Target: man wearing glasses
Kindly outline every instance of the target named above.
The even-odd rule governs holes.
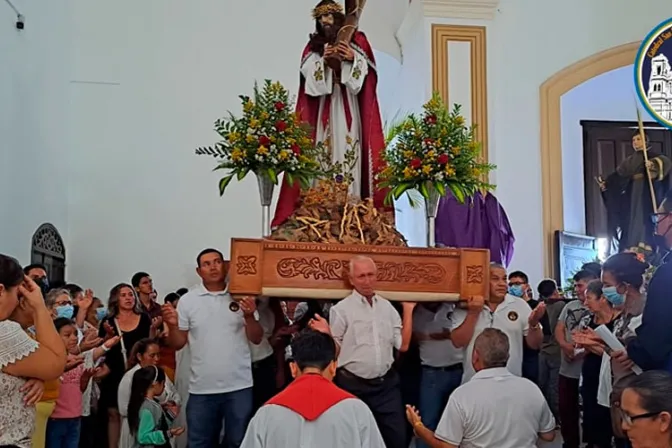
[[[645,305],[641,326],[637,328],[637,335],[628,345],[625,351],[611,354],[614,358],[625,365],[633,363],[639,366],[644,370],[665,370],[672,371],[672,332],[668,329],[672,320],[672,258],[669,253],[672,248],[672,190],[667,193],[665,199],[657,212],[653,216],[656,227],[656,234],[660,240],[661,247],[668,251],[667,255],[663,259],[663,263],[656,271],[648,286],[646,307]]]

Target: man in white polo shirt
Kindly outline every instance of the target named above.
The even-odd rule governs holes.
[[[508,294],[508,284],[506,268],[498,264],[491,264],[490,269],[490,295],[488,300],[484,302],[482,297],[471,298],[468,303],[468,309],[456,309],[452,316],[452,327],[451,339],[454,345],[459,348],[466,348],[464,363],[464,374],[462,382],[466,383],[475,373],[471,360],[475,339],[485,328],[496,328],[504,332],[509,339],[511,347],[509,360],[507,366],[510,372],[518,376],[522,375],[523,349],[523,337],[529,348],[539,349],[543,339],[543,334],[539,322],[545,312],[545,305],[541,302],[533,311],[523,299]]]
[[[253,404],[251,357],[248,343],[259,344],[263,337],[263,329],[260,325],[254,297],[247,297],[235,302],[227,291],[225,262],[221,253],[214,249],[206,249],[197,256],[197,272],[203,281],[202,286],[192,289],[180,299],[176,310],[168,304],[162,307],[163,318],[168,327],[168,343],[177,350],[189,343],[191,354],[191,369],[189,385],[189,398],[186,411],[188,444],[189,448],[211,448],[218,445],[223,420],[225,436],[224,448],[238,448],[242,442],[248,422],[251,417]]]
[[[471,360],[476,373],[469,382],[457,388],[451,396],[435,432],[426,428],[415,408],[407,406],[407,417],[418,437],[433,448],[536,448],[539,437],[545,441],[552,441],[555,436],[555,420],[539,388],[529,380],[514,375],[506,368],[509,357],[509,338],[500,330],[493,328],[486,328],[475,340],[475,346]]]

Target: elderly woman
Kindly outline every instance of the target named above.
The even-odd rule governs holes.
[[[672,448],[672,377],[669,373],[661,371],[648,371],[631,379],[629,383],[621,394],[619,411],[622,417],[622,428],[634,447],[651,448]]]
[[[30,448],[35,422],[35,409],[33,400],[27,404],[24,400],[26,388],[30,388],[39,380],[39,388],[43,387],[42,382],[56,379],[64,372],[66,357],[65,347],[53,324],[51,315],[47,309],[40,289],[33,280],[25,276],[21,267],[16,260],[5,255],[0,255],[0,342],[0,395],[2,399],[0,410],[0,446],[15,446],[21,448]],[[35,340],[31,339],[19,323],[8,320],[19,304],[18,302],[35,326]]]
[[[119,411],[122,418],[121,434],[119,448],[133,448],[136,444],[128,426],[127,418],[127,412],[128,404],[130,399],[133,376],[139,369],[151,366],[158,366],[160,361],[160,346],[158,340],[146,338],[139,341],[134,345],[128,364],[128,370],[125,374],[120,383],[118,391],[118,401]],[[170,378],[166,377],[164,392],[156,398],[166,411],[173,414],[173,419],[179,412],[179,406],[181,403],[181,398],[172,382]]]

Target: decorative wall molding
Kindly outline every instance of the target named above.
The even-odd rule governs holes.
[[[450,104],[450,97],[448,75],[449,56],[447,46],[449,42],[469,42],[471,46],[471,98],[472,124],[476,124],[476,138],[481,144],[484,161],[489,161],[488,144],[488,126],[486,52],[486,28],[482,26],[466,26],[433,24],[431,31],[432,79],[432,90],[439,93],[445,102]]]
[[[500,0],[421,0],[423,4],[424,13],[426,17],[447,18],[492,20],[496,13]]]
[[[547,276],[554,278],[553,274],[555,257],[554,236],[556,230],[564,230],[564,217],[562,180],[561,97],[575,87],[597,76],[615,69],[633,64],[641,42],[633,42],[602,51],[568,66],[553,75],[540,86],[540,137],[542,189],[544,259],[544,269]]]

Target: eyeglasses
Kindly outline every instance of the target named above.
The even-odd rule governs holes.
[[[661,412],[652,412],[635,415],[632,416],[626,413],[622,408],[618,408],[618,409],[623,421],[628,425],[632,425],[634,421],[642,419],[657,417]]]
[[[651,219],[653,223],[653,224],[657,224],[662,220],[671,215],[672,215],[672,212],[662,212],[660,213],[655,213],[651,214]]]

